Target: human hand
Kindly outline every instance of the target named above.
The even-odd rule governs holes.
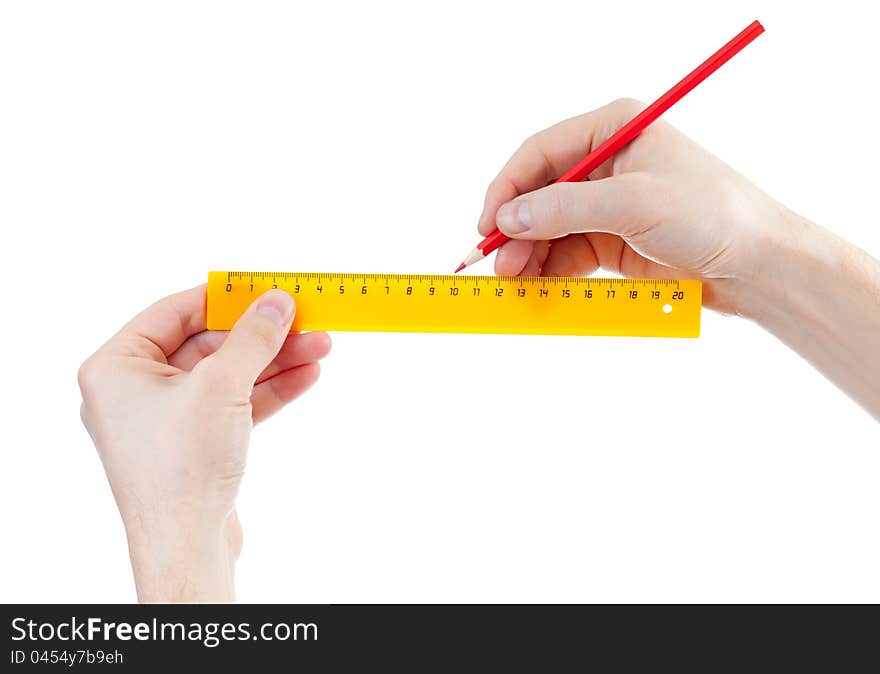
[[[235,511],[235,500],[244,471],[252,425],[270,416],[308,389],[320,375],[317,361],[328,353],[331,341],[326,333],[289,334],[295,308],[292,296],[281,290],[271,290],[256,300],[229,333],[206,331],[206,287],[202,286],[162,299],[132,320],[83,364],[78,375],[83,398],[81,415],[101,458],[125,526],[140,601],[224,601],[233,599],[233,566],[241,547],[241,530]]]
[[[745,290],[773,263],[774,250],[806,224],[711,154],[663,121],[658,121],[590,175],[587,182],[548,185],[637,114],[645,105],[625,98],[587,114],[560,123],[527,139],[489,186],[478,228],[483,237],[497,228],[514,239],[500,248],[494,265],[500,275],[587,275],[601,267],[631,277],[664,278],[699,278],[704,282],[703,301],[707,306],[730,314],[747,311]]]

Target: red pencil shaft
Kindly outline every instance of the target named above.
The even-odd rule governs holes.
[[[756,20],[660,97],[554,182],[580,182],[612,156],[628,144],[672,106],[751,42],[764,31],[763,26]],[[486,256],[510,239],[497,229],[489,235],[477,246]]]

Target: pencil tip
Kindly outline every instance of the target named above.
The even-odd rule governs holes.
[[[465,263],[462,263],[456,268],[454,273],[458,273],[466,267]]]

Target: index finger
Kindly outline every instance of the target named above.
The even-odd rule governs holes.
[[[206,330],[206,284],[167,297],[153,304],[130,321],[112,338],[108,342],[104,347],[130,353],[133,349],[137,355],[163,360],[173,353],[190,337]]]
[[[528,138],[507,162],[498,175],[490,184],[485,197],[483,210],[478,223],[479,234],[486,236],[496,229],[495,216],[502,205],[522,194],[544,187],[555,180],[613,133],[636,113],[643,105],[631,99],[621,99],[591,112],[565,120]],[[590,178],[603,177],[604,164]]]

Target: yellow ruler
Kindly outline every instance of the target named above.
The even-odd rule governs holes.
[[[671,337],[699,337],[702,283],[695,280],[682,280],[557,277],[518,277],[339,273],[211,271],[208,278],[207,327],[213,330],[229,330],[254,299],[270,288],[282,288],[294,296],[297,306],[293,330],[593,335]]]

